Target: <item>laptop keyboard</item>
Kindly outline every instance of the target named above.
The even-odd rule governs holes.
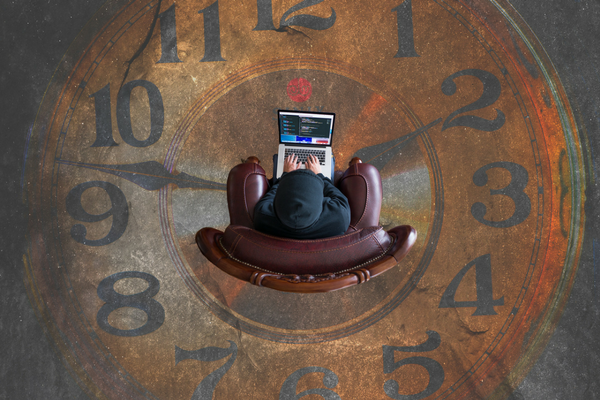
[[[326,154],[325,150],[313,149],[289,149],[285,148],[285,157],[290,156],[288,155],[295,154],[298,158],[297,162],[306,163],[308,156],[312,154],[318,158],[320,165],[325,166],[325,154]]]

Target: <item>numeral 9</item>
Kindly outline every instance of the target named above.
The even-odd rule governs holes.
[[[106,219],[112,217],[112,225],[108,234],[103,238],[96,240],[87,239],[87,231],[85,226],[81,224],[74,225],[71,230],[71,235],[74,240],[80,243],[90,246],[103,246],[111,243],[119,239],[125,231],[128,223],[129,210],[126,198],[122,191],[115,185],[108,182],[100,181],[90,181],[75,186],[68,194],[66,198],[66,207],[67,211],[74,219],[84,222],[98,222]],[[99,214],[89,214],[83,207],[81,200],[83,193],[87,190],[94,187],[98,187],[104,189],[109,196],[111,203],[110,209],[103,213]]]

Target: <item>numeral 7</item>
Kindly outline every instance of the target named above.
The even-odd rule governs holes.
[[[190,400],[212,400],[214,391],[216,386],[225,374],[231,367],[235,361],[237,356],[237,346],[234,342],[229,341],[230,345],[229,348],[211,347],[202,348],[197,350],[190,351],[182,349],[177,346],[175,348],[175,361],[176,365],[181,361],[189,359],[206,362],[216,361],[225,358],[230,355],[232,355],[227,362],[204,378],[196,388]]]

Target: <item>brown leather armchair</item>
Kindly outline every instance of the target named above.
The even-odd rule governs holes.
[[[254,230],[252,222],[254,207],[258,201],[268,190],[269,184],[264,171],[256,157],[250,157],[245,162],[233,168],[228,176],[227,190],[230,224],[224,232],[211,228],[204,228],[196,233],[196,242],[203,255],[213,264],[228,274],[256,285],[284,291],[309,293],[333,291],[364,282],[394,267],[409,251],[416,241],[417,232],[409,225],[398,226],[386,232],[379,224],[379,214],[382,198],[381,178],[377,169],[369,164],[363,164],[360,159],[354,158],[345,172],[336,174],[335,185],[348,197],[351,210],[351,221],[349,229],[344,235],[316,240],[301,240],[273,237]]]

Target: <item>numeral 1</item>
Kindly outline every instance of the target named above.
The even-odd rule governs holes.
[[[218,0],[209,6],[197,12],[203,14],[204,26],[205,51],[204,56],[199,62],[222,61],[226,61],[221,55],[220,30]]]
[[[95,102],[96,119],[96,140],[90,147],[105,147],[116,146],[118,145],[113,138],[111,114],[110,93],[110,84],[108,84],[101,89],[90,96],[94,98]]]
[[[175,4],[174,4],[158,16],[160,19],[161,41],[161,59],[156,63],[177,63],[182,62],[179,58],[177,52],[177,40],[176,29],[175,8]]]
[[[405,0],[402,4],[390,10],[397,13],[398,43],[399,48],[397,54],[393,57],[397,58],[408,57],[420,57],[416,52],[414,44],[414,35],[413,20],[411,0]]]
[[[257,0],[257,15],[258,19],[256,27],[252,30],[274,30],[276,29],[273,23],[272,0]]]

